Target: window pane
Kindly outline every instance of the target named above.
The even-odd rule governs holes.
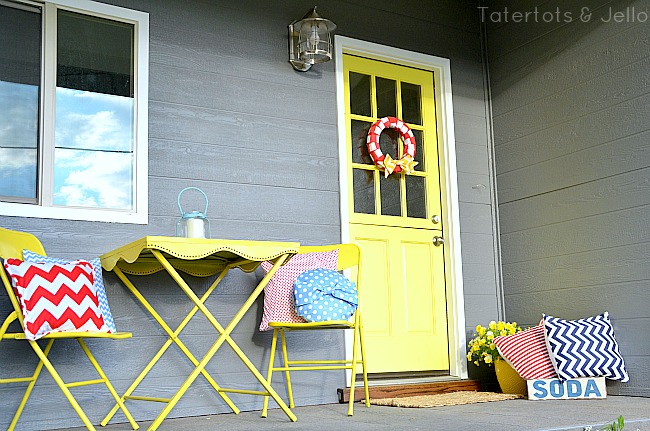
[[[391,128],[387,128],[382,131],[380,136],[379,143],[380,148],[384,156],[389,155],[394,159],[400,159],[399,151],[400,141],[399,136],[399,132],[395,129]]]
[[[373,171],[358,169],[353,169],[354,207],[355,213],[375,214],[374,182],[374,176]]]
[[[421,113],[421,94],[419,85],[406,83],[405,82],[401,84],[402,102],[402,119],[408,123],[420,125],[422,124]]]
[[[350,92],[350,113],[366,116],[371,116],[370,89],[370,76],[353,72],[350,72],[349,80]]]
[[[117,153],[71,149],[55,148],[55,155],[56,164],[54,181],[55,189],[53,202],[55,205],[68,206],[95,207],[118,209],[128,209],[133,198],[130,183],[132,176],[133,157],[131,153]]]
[[[8,148],[0,145],[0,196],[19,198],[36,199],[37,157],[37,149],[32,149]]]
[[[400,182],[401,174],[392,174],[385,178],[382,176],[380,183],[381,203],[381,215],[401,216],[400,192]]]
[[[396,81],[378,77],[376,79],[377,103],[377,116],[380,117],[390,116],[397,117],[396,96]]]
[[[108,151],[133,152],[133,122],[134,108],[133,99],[124,97],[63,88],[56,88],[56,121],[55,142],[57,148],[73,148],[100,151]]]
[[[133,25],[64,11],[58,11],[57,44],[57,87],[61,87],[129,97],[133,97],[133,81],[134,29]]]
[[[410,175],[406,175],[407,212],[407,217],[418,218],[426,218],[425,182],[425,178]]]
[[[0,5],[0,91],[0,195],[9,198],[21,198],[35,201],[37,197],[37,173],[39,122],[40,67],[41,16],[37,8],[32,11]]]
[[[425,171],[425,166],[424,161],[425,161],[423,132],[420,130],[412,130],[416,141],[416,150],[415,159],[413,159],[419,163],[415,167],[415,171]]]
[[[118,209],[131,209],[133,205],[134,121],[133,77],[133,26],[108,20],[59,11],[57,71],[54,185],[54,204],[65,206],[79,206]]]
[[[373,164],[372,160],[369,156],[366,143],[367,141],[367,133],[372,123],[353,120],[351,121],[352,153],[352,160],[354,163]]]

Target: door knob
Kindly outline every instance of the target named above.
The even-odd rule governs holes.
[[[444,238],[443,238],[439,236],[434,236],[432,241],[435,246],[440,246],[444,244]]]
[[[438,215],[433,215],[431,218],[432,222],[435,224],[439,224],[441,220],[440,216]]]

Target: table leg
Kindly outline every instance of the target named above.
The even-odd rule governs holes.
[[[288,255],[281,256],[250,295],[225,329],[219,323],[191,289],[180,276],[176,270],[158,250],[152,250],[153,254],[178,284],[199,308],[221,335],[218,338],[205,355],[197,367],[189,376],[149,428],[149,431],[155,431],[198,376],[223,344],[226,341],[234,351],[268,393],[292,421],[296,422],[297,418],[239,347],[229,335],[257,299],[276,271],[288,257]]]
[[[174,331],[168,326],[146,299],[120,269],[116,267],[114,271],[126,286],[150,313],[168,335],[168,339],[134,381],[121,398],[122,401],[129,398],[134,391],[166,351],[174,342],[181,350],[185,354],[195,367],[200,363],[178,337],[178,336],[199,309],[198,305],[194,307]],[[229,397],[222,391],[220,387],[207,371],[203,370],[202,374],[236,415],[240,412]],[[217,278],[198,301],[203,304],[226,274],[228,270],[224,270]],[[101,422],[102,427],[106,425],[118,410],[119,406],[116,404]],[[140,399],[146,399],[152,397],[140,397]]]

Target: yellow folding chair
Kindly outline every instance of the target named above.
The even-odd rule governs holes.
[[[300,323],[270,322],[269,326],[273,329],[273,335],[269,361],[267,380],[271,383],[273,372],[284,372],[290,408],[295,407],[290,375],[290,371],[337,370],[350,370],[350,393],[348,409],[348,415],[353,416],[354,396],[356,382],[357,366],[360,365],[362,370],[366,407],[370,406],[362,321],[361,312],[361,296],[362,286],[360,282],[361,265],[359,247],[354,244],[338,244],[323,246],[301,246],[298,253],[325,252],[339,249],[338,262],[338,270],[344,270],[350,268],[356,269],[355,276],[359,299],[359,306],[350,320],[342,320]],[[310,331],[325,330],[346,330],[353,329],[353,350],[351,359],[299,360],[292,360],[288,358],[285,332],[306,330]],[[280,337],[283,360],[282,366],[275,366],[275,358],[278,336]],[[269,396],[265,396],[263,406],[262,417],[267,417]]]
[[[41,338],[46,341],[44,350],[36,341],[27,340],[24,331],[23,315],[17,298],[14,293],[11,281],[2,267],[0,271],[0,276],[14,310],[5,319],[0,327],[0,341],[9,340],[27,341],[38,357],[39,361],[33,374],[27,377],[0,378],[0,384],[19,383],[28,383],[27,388],[10,425],[8,431],[14,430],[43,367],[47,368],[54,380],[88,429],[96,430],[89,419],[72,394],[69,388],[103,383],[107,388],[122,410],[134,430],[139,427],[117,393],[85,343],[83,338],[93,338],[126,339],[132,336],[130,332],[106,333],[82,332],[69,332],[51,333]],[[65,383],[48,357],[54,341],[60,339],[76,339],[100,378],[98,379]],[[22,259],[22,252],[25,248],[45,256],[43,247],[39,240],[31,234],[0,228],[0,257],[4,259],[13,258]],[[16,321],[22,331],[9,332],[10,325]]]

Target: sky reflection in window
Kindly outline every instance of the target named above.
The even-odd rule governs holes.
[[[0,82],[0,195],[36,199],[38,123],[38,104],[39,90],[38,86],[32,85],[1,81]]]
[[[56,109],[54,197],[54,205],[109,208],[114,209],[131,209],[133,204],[132,186],[133,176],[133,98],[62,88],[56,88]]]

